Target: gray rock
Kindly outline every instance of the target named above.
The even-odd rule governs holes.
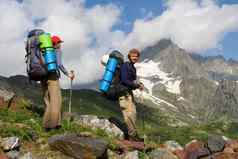
[[[139,155],[138,151],[136,151],[126,152],[122,154],[118,154],[110,150],[109,149],[107,153],[108,155],[108,159],[139,159]]]
[[[208,143],[207,143],[209,150],[213,153],[218,152],[222,152],[225,146],[226,142],[223,137],[223,136],[210,135],[208,138]]]
[[[97,116],[91,115],[82,115],[78,117],[76,117],[76,120],[79,124],[84,125],[93,129],[101,129],[105,131],[109,136],[116,136],[122,139],[124,138],[124,134],[117,126],[112,123],[107,119],[99,118]]]
[[[68,135],[64,135],[54,136],[49,139],[49,144],[51,148],[51,149],[60,151],[61,152],[64,154],[77,159],[93,158],[97,158],[106,156],[107,148],[108,145],[106,141],[99,139],[92,138],[88,137],[82,137],[76,134],[66,134]]]
[[[114,152],[109,149],[108,149],[107,153],[108,159],[121,159],[121,156],[118,154]]]
[[[158,148],[160,149],[157,149],[153,151],[150,153],[149,154],[149,158],[152,159],[177,159],[177,157],[176,156],[172,154],[173,153],[167,150],[168,149],[164,149]]]
[[[173,140],[165,142],[166,148],[170,150],[170,151],[179,150],[183,150],[183,148],[180,144],[175,141],[171,141]]]
[[[29,152],[25,154],[18,159],[34,159],[31,153]]]
[[[211,101],[211,105],[209,109],[210,112],[214,114],[213,117],[213,118],[217,120],[222,117],[231,118],[237,121],[237,117],[238,109],[237,104],[238,106],[238,84],[236,81],[226,80],[221,80],[217,88],[213,98]]]
[[[12,92],[2,88],[0,88],[0,96],[4,98],[4,101],[7,101],[11,99],[11,98],[16,94]]]
[[[138,151],[134,151],[132,152],[126,152],[128,153],[124,154],[124,158],[127,159],[139,159],[139,157],[138,153],[139,155]]]
[[[4,151],[9,151],[20,147],[20,139],[17,137],[7,137],[9,138],[5,138],[1,139],[1,147],[2,147]]]
[[[6,153],[6,154],[9,159],[18,159],[18,158],[20,154],[20,152],[18,151],[10,151]]]

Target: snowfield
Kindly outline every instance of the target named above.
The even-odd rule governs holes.
[[[154,86],[160,83],[164,85],[165,85],[167,91],[171,93],[178,94],[180,94],[180,86],[181,80],[178,78],[172,78],[168,76],[171,74],[162,71],[159,67],[160,63],[159,62],[157,63],[152,60],[146,60],[144,61],[135,65],[135,66],[137,69],[137,74],[140,78],[139,80],[142,82],[149,91],[149,94],[152,95],[152,90]],[[155,81],[150,79],[151,78],[157,78],[159,79]]]

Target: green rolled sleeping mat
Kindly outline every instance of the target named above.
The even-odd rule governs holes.
[[[40,49],[53,48],[53,46],[50,33],[45,33],[39,36],[40,45]]]

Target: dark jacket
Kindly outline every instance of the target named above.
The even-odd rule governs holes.
[[[121,84],[125,86],[130,90],[134,90],[140,87],[140,85],[135,82],[137,77],[136,70],[136,68],[135,68],[133,63],[129,62],[125,62],[123,65],[122,63],[120,75],[121,77]]]

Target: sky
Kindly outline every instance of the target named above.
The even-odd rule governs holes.
[[[76,80],[77,84],[87,84],[100,79],[103,73],[103,68],[100,64],[100,57],[111,49],[120,49],[125,55],[130,48],[135,47],[141,50],[156,43],[163,38],[169,38],[180,47],[189,51],[207,56],[220,54],[227,58],[232,58],[238,61],[238,1],[236,0],[49,0],[0,0],[0,38],[0,48],[1,52],[0,57],[0,64],[5,67],[0,67],[0,75],[9,76],[17,74],[25,74],[25,70],[24,57],[25,53],[24,48],[24,43],[28,31],[34,28],[42,28],[53,35],[60,35],[64,41],[62,50],[64,51],[63,60],[66,68],[75,70],[78,78]],[[63,87],[67,85],[68,80],[64,77],[61,81]]]

